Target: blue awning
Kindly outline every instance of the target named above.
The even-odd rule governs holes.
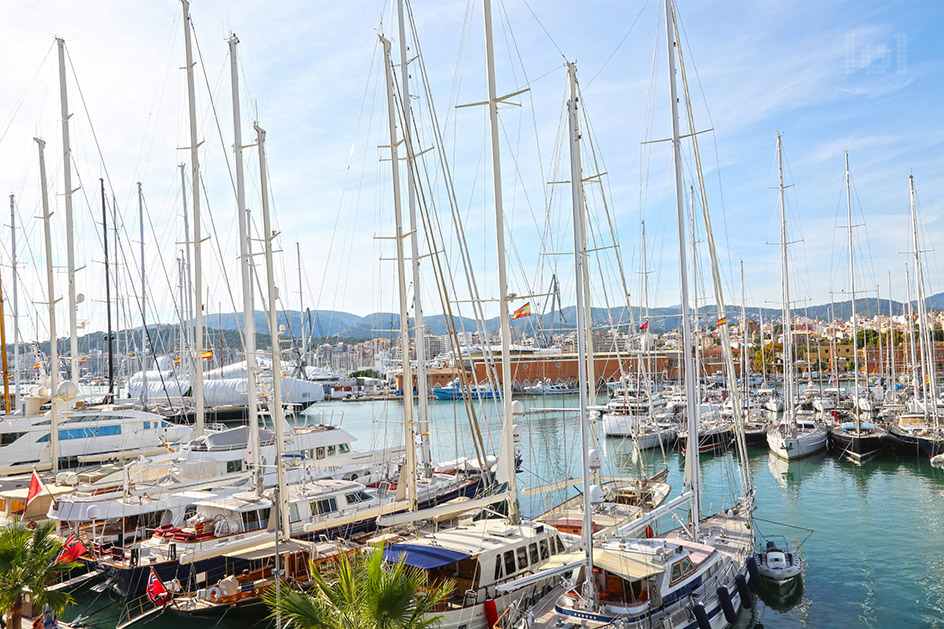
[[[422,569],[431,569],[443,566],[471,557],[471,555],[441,548],[410,544],[395,544],[384,549],[384,560],[390,562],[397,562],[403,558],[406,565]]]

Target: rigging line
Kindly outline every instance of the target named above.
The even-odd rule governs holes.
[[[475,277],[461,213],[459,209],[450,167],[435,108],[432,105],[433,101],[424,59],[412,14],[410,12],[410,21],[422,78],[421,82],[429,109],[435,141],[440,167],[443,172],[443,179],[452,222],[453,233],[458,241],[458,255],[462,265],[470,295],[476,329],[483,339],[487,338],[485,327],[485,319],[477,283]],[[486,361],[493,361],[490,343],[484,343]],[[497,378],[493,381],[498,382],[494,362],[486,362]],[[464,320],[460,319],[459,322],[465,334]],[[484,155],[484,139],[480,155]],[[484,407],[484,402],[479,400],[480,409]],[[454,284],[454,278],[450,275],[450,279]],[[481,167],[480,160],[476,170]]]
[[[179,10],[175,8],[170,33],[167,40],[165,57],[166,63],[162,81],[159,88],[155,90],[155,94],[151,102],[151,110],[148,112],[144,135],[132,173],[138,173],[141,166],[142,157],[144,161],[144,167],[138,179],[142,181],[147,179],[148,167],[156,138],[157,120],[153,120],[154,126],[153,131],[149,132],[155,110],[155,99],[157,103],[156,111],[160,112],[168,82],[168,78],[173,65],[171,52],[179,30],[178,23]],[[129,197],[124,201],[129,204],[134,191],[133,186],[129,191]],[[145,139],[150,135],[150,143]]]
[[[206,214],[209,218],[210,228],[213,234],[212,240],[220,263],[220,268],[226,288],[226,292],[230,299],[230,304],[234,312],[237,308],[230,281],[222,249],[220,245],[221,240],[218,234],[212,211],[209,202],[208,194],[204,178],[201,171],[200,178],[200,184],[204,194],[204,200],[207,210]],[[245,348],[246,339],[238,320],[238,317],[235,317],[238,331]]]
[[[375,73],[375,64],[377,64],[379,40],[374,47],[360,108],[355,126],[354,140],[349,151],[349,157],[342,184],[342,191],[335,216],[335,220],[325,258],[327,263],[331,260],[334,250],[338,229],[342,216],[348,216],[344,213],[345,205],[345,193],[348,189],[349,184],[353,174],[352,167],[355,162],[355,151],[357,147],[357,137],[361,132],[362,126],[365,122],[365,118],[368,102],[372,103],[372,97],[369,97],[370,91],[370,85]],[[330,273],[323,273],[315,302],[316,309],[322,307],[326,283]],[[359,193],[353,193],[356,198]],[[360,185],[356,190],[360,191]],[[361,166],[359,172],[363,171]]]
[[[228,173],[231,186],[235,199],[236,194],[235,181],[226,145],[220,124],[215,101],[206,70],[206,65],[202,56],[202,52],[193,19],[190,15],[191,31],[197,51],[201,69],[201,74],[203,75],[208,94],[207,98],[212,112],[212,116],[218,135]],[[221,71],[221,77],[225,70],[226,64],[226,60],[230,58],[228,50]]]
[[[717,135],[713,129],[715,128],[708,103],[696,64],[694,60],[694,55],[677,6],[675,8],[676,20],[689,53],[688,61],[693,71],[709,123],[709,127],[712,129],[711,136],[715,155],[716,175],[718,184],[719,200],[723,227],[725,248],[728,258],[726,282],[729,287],[733,285],[731,274],[733,263],[731,256],[731,251],[724,198],[724,190],[721,178],[720,158],[717,140]]]
[[[2,133],[0,133],[0,143],[1,145],[16,118],[19,111],[26,99],[27,95],[49,58],[55,44],[55,40],[53,40],[36,70],[19,97],[14,108],[7,121]]]
[[[547,29],[538,17],[527,1],[528,0],[522,0],[525,6],[534,18],[550,41],[564,60],[567,61],[567,59],[560,47],[550,34]]]
[[[630,26],[617,45],[604,62],[603,64],[591,78],[585,86],[589,87],[610,62],[625,42],[644,12],[648,6],[650,0],[646,0],[643,6]]]

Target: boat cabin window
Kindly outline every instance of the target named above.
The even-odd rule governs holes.
[[[514,551],[508,551],[504,553],[504,569],[506,576],[510,576],[516,572],[516,567],[515,560]]]
[[[339,453],[344,454],[350,452],[350,448],[349,444],[345,443],[341,443],[343,444],[339,444],[338,449]]]
[[[689,575],[695,571],[695,567],[689,557],[684,557],[684,558],[674,563],[671,568],[670,585],[676,583]]]
[[[244,526],[244,530],[255,530],[267,527],[268,525],[269,515],[270,509],[266,508],[261,510],[244,512],[242,516]]]
[[[320,460],[325,458],[325,448],[323,447],[319,447],[317,448],[316,449],[316,458]]]
[[[320,500],[311,502],[311,510],[313,515],[322,515],[337,511],[337,502],[335,496]]]
[[[292,503],[289,505],[290,513],[290,521],[299,521],[300,519],[298,507],[298,503]]]
[[[336,446],[332,445],[328,445],[326,450],[327,456],[331,456],[335,455],[336,451]]]
[[[539,541],[540,546],[540,550],[541,560],[545,560],[549,558],[549,553],[548,542],[545,538]]]
[[[522,569],[526,568],[529,565],[527,553],[527,548],[524,546],[517,548],[517,560],[519,568]]]
[[[538,549],[536,543],[530,543],[528,547],[530,556],[530,563],[534,564],[539,561]]]
[[[230,460],[226,462],[226,469],[227,473],[238,472],[242,470],[242,465],[243,463],[241,459],[234,460]]]
[[[371,501],[371,496],[363,491],[359,491],[352,493],[346,494],[346,500],[348,504],[355,504],[363,502]]]
[[[120,435],[122,430],[120,425],[108,425],[104,426],[98,426],[87,428],[80,428],[62,429],[58,431],[59,436],[59,440],[67,440],[85,438],[91,438]],[[36,441],[39,443],[50,441],[50,434],[45,434]]]
[[[0,436],[0,447],[10,445],[26,434],[25,432],[9,432],[7,433],[3,433]]]

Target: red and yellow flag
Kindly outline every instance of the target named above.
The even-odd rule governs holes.
[[[202,355],[203,360],[204,359],[208,359],[212,358],[212,350],[207,349],[209,350],[204,351]]]
[[[531,316],[530,301],[514,312],[512,318],[513,320],[519,318]]]

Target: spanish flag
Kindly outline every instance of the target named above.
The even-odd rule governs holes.
[[[725,316],[717,320],[716,325],[718,327],[723,326],[727,324],[727,317]]]
[[[83,357],[80,361],[80,363],[86,363],[87,361],[87,357]]]
[[[530,301],[514,312],[512,318],[513,320],[519,318],[531,316]]]
[[[203,360],[204,359],[208,359],[212,358],[212,350],[207,349],[209,350],[204,351],[202,355]]]

